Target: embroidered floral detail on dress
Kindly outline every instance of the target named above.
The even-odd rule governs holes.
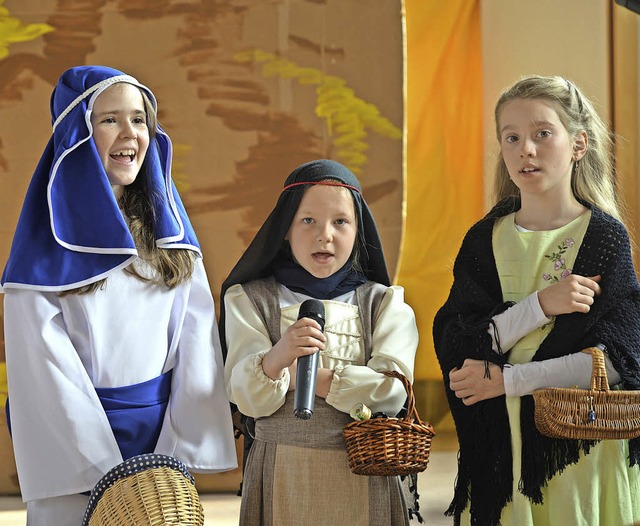
[[[563,256],[567,250],[575,245],[573,238],[566,238],[561,245],[558,245],[558,252],[554,252],[550,255],[545,255],[546,258],[553,262],[554,272],[559,273],[559,274],[544,273],[542,276],[544,280],[552,283],[556,283],[570,275],[573,269],[567,268],[565,259]]]

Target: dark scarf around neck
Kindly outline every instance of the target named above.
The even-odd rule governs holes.
[[[305,294],[316,299],[332,299],[354,290],[360,285],[367,281],[366,275],[352,269],[352,262],[348,261],[343,267],[332,275],[325,278],[318,278],[312,275],[300,265],[289,258],[280,258],[274,266],[273,274],[277,282],[283,285],[292,291]]]

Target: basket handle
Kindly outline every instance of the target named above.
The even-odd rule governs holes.
[[[413,390],[412,385],[408,378],[402,374],[396,371],[385,371],[382,373],[386,376],[396,378],[400,380],[403,384],[407,393],[408,398],[407,405],[407,418],[414,420],[420,424],[423,423],[420,418],[415,407],[415,399]]]
[[[606,369],[603,351],[600,347],[589,347],[581,351],[592,355],[592,360],[591,390],[605,391],[609,391],[609,384]]]

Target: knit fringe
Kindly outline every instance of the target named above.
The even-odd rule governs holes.
[[[420,523],[424,523],[424,520],[419,511],[420,506],[419,506],[418,479],[418,474],[404,475],[400,477],[407,504],[409,519],[411,520],[415,518]]]
[[[536,504],[542,504],[543,500],[541,488],[546,485],[551,478],[560,473],[569,465],[577,463],[582,455],[588,454],[592,447],[599,441],[554,439],[541,435],[535,425],[533,396],[525,396],[521,400],[522,460],[522,477],[518,485],[518,490]]]
[[[460,514],[470,505],[472,525],[499,526],[501,511],[512,498],[513,479],[511,466],[512,462],[510,443],[510,430],[508,426],[496,426],[497,420],[490,416],[503,412],[504,416],[503,422],[507,421],[506,409],[503,397],[459,409],[473,413],[472,417],[467,416],[456,421],[460,443],[460,451],[458,457],[458,470],[453,499],[445,514],[454,517],[454,522],[459,523]],[[476,446],[482,445],[482,454],[477,454]],[[460,413],[455,410],[454,421]]]

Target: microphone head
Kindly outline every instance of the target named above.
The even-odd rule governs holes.
[[[295,417],[302,420],[307,420],[311,418],[313,413],[312,409],[307,408],[304,408],[300,409],[295,409],[294,412]]]
[[[315,320],[320,326],[322,331],[324,330],[325,318],[325,311],[324,304],[320,301],[316,299],[308,299],[303,302],[300,307],[299,312],[298,319],[305,318],[309,318]]]

